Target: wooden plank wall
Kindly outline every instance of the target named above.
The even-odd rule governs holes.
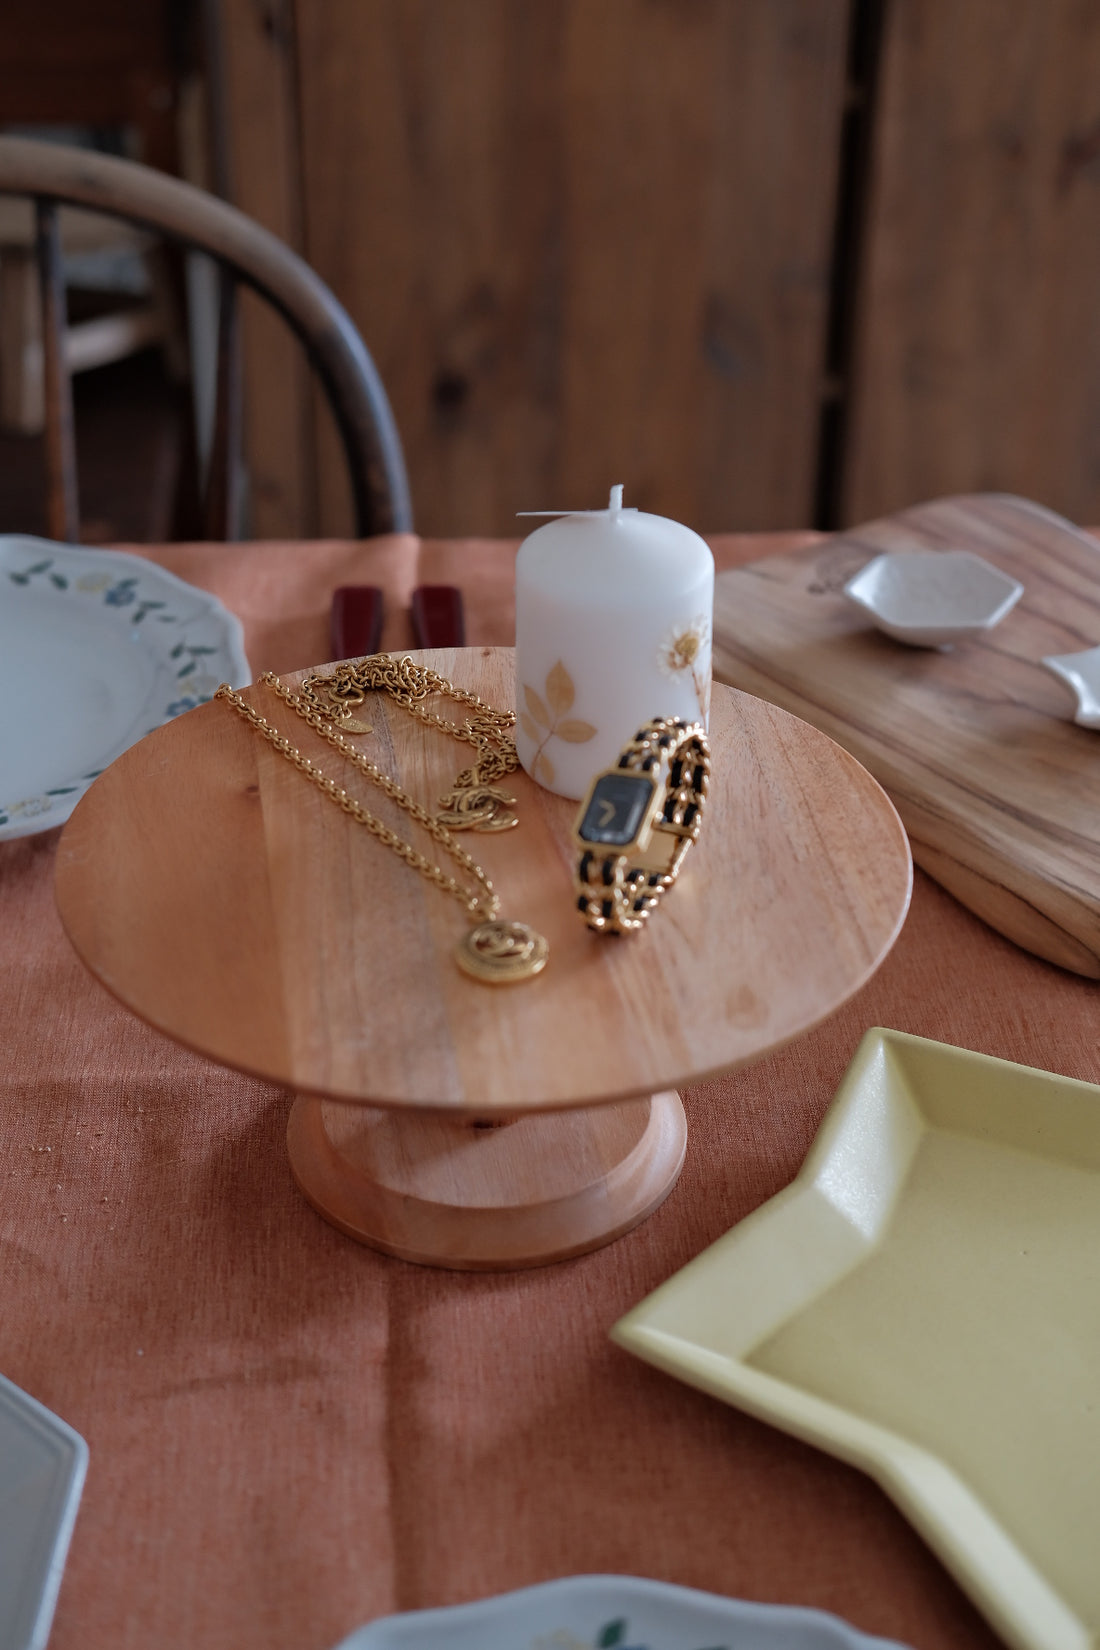
[[[516,509],[596,505],[619,479],[634,502],[706,529],[766,529],[812,524],[854,523],[945,492],[1002,488],[1030,495],[1079,520],[1100,519],[1100,0],[502,0],[225,0],[237,202],[298,245],[351,311],[382,369],[407,451],[418,527],[427,534],[514,533]],[[251,335],[249,405],[256,532],[345,532],[350,522],[341,456],[275,331]],[[873,27],[882,42],[867,121],[869,169],[843,217],[853,243],[834,246],[846,98],[845,52]]]
[[[863,271],[859,287],[843,502],[844,521],[852,524],[944,493],[989,489],[1021,492],[1081,522],[1100,522],[1100,3],[1083,0],[891,0],[878,89]]]
[[[220,52],[224,89],[227,184],[231,199],[296,250],[303,251],[302,198],[292,0],[220,0]],[[242,293],[242,342],[245,386],[244,445],[249,477],[249,529],[255,538],[296,538],[314,536],[318,530],[315,439],[309,370],[301,349],[281,318],[249,292]]]
[[[811,514],[848,4],[842,0],[428,0],[299,0],[296,17],[307,255],[352,312],[380,366],[406,447],[418,527],[425,533],[514,533],[516,509],[599,506],[612,482],[624,482],[628,500],[706,528],[795,526]],[[347,520],[333,506],[337,473],[330,452],[322,456],[322,528],[338,532]]]

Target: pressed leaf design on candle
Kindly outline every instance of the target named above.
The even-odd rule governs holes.
[[[545,747],[554,737],[573,744],[585,743],[595,737],[598,729],[586,721],[567,717],[565,713],[572,709],[575,696],[574,681],[563,663],[559,659],[548,673],[544,686],[545,699],[526,683],[523,688],[527,710],[520,715],[521,727],[537,746],[532,765],[533,777],[549,786],[554,783],[555,771],[552,763],[545,753]]]
[[[705,719],[709,705],[711,680],[709,654],[710,633],[708,621],[704,615],[698,615],[689,622],[679,622],[673,626],[662,640],[658,654],[658,665],[666,675],[675,676],[684,671],[690,671],[692,683],[701,714]]]

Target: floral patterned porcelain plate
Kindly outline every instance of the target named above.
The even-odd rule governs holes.
[[[151,730],[209,698],[222,679],[241,686],[250,679],[239,622],[216,598],[139,556],[19,536],[0,536],[0,840],[36,833],[63,824],[92,781],[113,760]]]
[[[341,1643],[336,1650],[904,1650],[894,1642],[866,1636],[832,1615],[800,1607],[749,1603],[647,1579],[622,1576],[589,1575],[569,1577],[468,1604],[388,1616],[361,1627]]]

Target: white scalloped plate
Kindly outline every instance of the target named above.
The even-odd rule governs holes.
[[[0,1375],[0,1650],[42,1650],[47,1640],[87,1466],[88,1447],[79,1434],[33,1398]]]
[[[468,1604],[387,1616],[357,1629],[336,1650],[905,1650],[895,1642],[862,1634],[835,1616],[802,1607],[744,1602],[649,1579],[625,1576],[585,1575],[564,1578]]]
[[[222,679],[241,686],[250,680],[239,621],[214,597],[139,556],[12,535],[0,537],[0,841],[61,826],[99,772],[148,732],[208,699]]]

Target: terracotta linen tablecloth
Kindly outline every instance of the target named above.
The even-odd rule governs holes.
[[[70,950],[53,907],[54,833],[0,845],[0,1370],[76,1426],[90,1442],[90,1469],[51,1640],[53,1650],[325,1650],[359,1623],[391,1611],[456,1602],[574,1572],[631,1572],[747,1598],[817,1605],[920,1650],[991,1650],[997,1641],[928,1549],[870,1479],[634,1360],[608,1343],[608,1329],[624,1310],[792,1178],[864,1029],[878,1023],[1095,1081],[1100,1079],[1096,987],[1013,948],[919,874],[907,927],[876,979],[828,1023],[772,1058],[686,1095],[691,1134],[685,1174],[664,1207],[633,1233],[588,1257],[525,1274],[469,1275],[415,1268],[357,1246],[314,1215],[292,1186],[283,1143],[289,1094],[193,1057],[139,1023],[92,980]],[[252,668],[291,669],[326,659],[329,594],[339,582],[380,582],[389,594],[386,646],[407,646],[407,595],[417,581],[460,582],[467,597],[470,642],[510,642],[512,544],[434,543],[407,538],[352,544],[170,547],[149,554],[217,594],[243,618]],[[721,566],[758,557],[800,541],[774,537],[715,541]]]

